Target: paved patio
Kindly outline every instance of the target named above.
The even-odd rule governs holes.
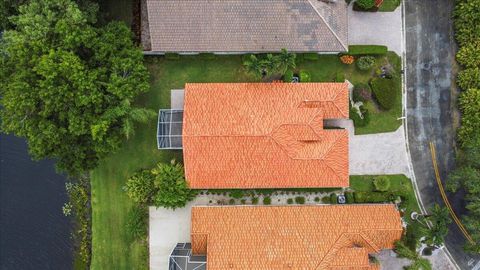
[[[401,7],[392,12],[360,12],[352,10],[352,5],[349,6],[348,17],[349,21],[348,26],[348,32],[349,44],[354,45],[384,45],[388,46],[389,50],[396,52],[398,55],[402,55],[402,22]]]

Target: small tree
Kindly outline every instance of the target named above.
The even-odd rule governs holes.
[[[244,61],[243,64],[248,72],[252,74],[256,77],[263,77],[265,72],[265,69],[263,61],[252,54],[251,56],[250,54],[250,58]]]
[[[126,183],[125,189],[129,197],[134,201],[141,204],[147,204],[152,202],[152,199],[155,194],[157,190],[154,184],[155,177],[150,170],[143,170],[137,172],[128,179]]]
[[[389,190],[390,186],[390,180],[388,177],[384,176],[378,176],[373,179],[373,183],[376,191],[384,192]]]
[[[282,49],[280,55],[279,53],[277,57],[278,65],[278,70],[282,75],[286,73],[287,71],[288,70],[295,69],[296,65],[296,54],[292,53],[289,53],[286,49]]]
[[[195,196],[195,191],[189,189],[187,182],[185,180],[183,166],[173,160],[170,164],[160,163],[151,171],[155,178],[154,182],[155,186],[159,190],[155,196],[154,201],[155,206],[175,209],[176,208],[185,206],[187,202],[191,201]]]

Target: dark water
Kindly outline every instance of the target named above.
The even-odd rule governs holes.
[[[30,269],[72,269],[72,246],[70,238],[70,220],[63,216],[61,208],[67,197],[64,186],[65,178],[55,173],[53,162],[45,160],[38,162],[32,161],[28,155],[26,143],[23,139],[8,135],[0,134],[0,269],[13,269],[17,270]]]

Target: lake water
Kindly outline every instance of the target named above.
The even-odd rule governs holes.
[[[53,162],[48,160],[37,162],[31,160],[27,151],[27,146],[24,140],[13,136],[0,134],[0,269],[13,269],[17,270],[32,269],[40,270],[45,269],[72,269],[72,245],[70,235],[70,220],[63,215],[61,208],[67,198],[64,186],[65,177],[56,174]]]

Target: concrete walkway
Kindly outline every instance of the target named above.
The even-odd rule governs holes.
[[[389,50],[395,52],[399,55],[402,55],[402,20],[401,7],[392,12],[360,12],[351,10],[353,5],[350,5],[348,15],[349,22],[348,25],[348,32],[349,44],[356,45],[384,45],[388,46]]]

